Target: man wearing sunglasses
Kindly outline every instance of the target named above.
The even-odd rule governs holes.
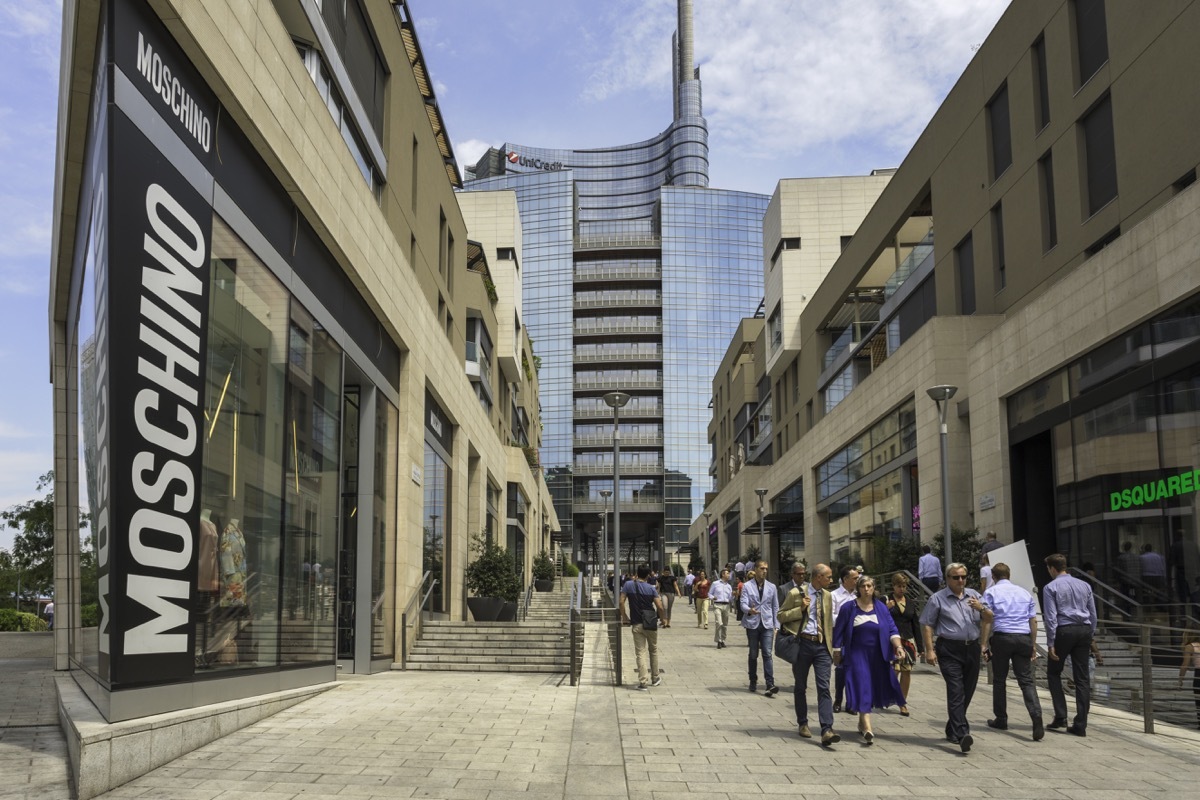
[[[946,568],[946,587],[933,594],[923,610],[920,620],[922,627],[927,663],[938,666],[946,683],[948,719],[945,731],[948,741],[959,745],[964,754],[969,752],[974,743],[966,716],[979,676],[981,660],[981,623],[991,624],[994,614],[982,603],[979,593],[966,586],[967,566],[956,562]],[[933,640],[936,634],[936,647]]]

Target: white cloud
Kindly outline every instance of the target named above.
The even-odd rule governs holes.
[[[696,62],[701,68],[705,109],[714,146],[737,147],[743,155],[786,157],[817,147],[830,146],[852,139],[869,139],[889,148],[908,148],[973,55],[972,47],[985,39],[1009,0],[816,0],[699,2],[695,3]],[[670,81],[669,32],[675,29],[674,2],[661,1],[609,12],[615,27],[609,55],[596,67],[583,97],[598,101],[626,91],[641,91]]]
[[[460,142],[453,142],[453,148],[460,167],[464,168],[475,164],[490,147],[497,146],[483,140],[475,139],[471,139]]]

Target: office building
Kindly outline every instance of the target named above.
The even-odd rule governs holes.
[[[797,314],[788,312],[779,349],[763,353],[773,398],[774,461],[755,481],[768,489],[768,515],[785,507],[801,516],[808,561],[868,558],[874,536],[940,538],[944,531],[941,480],[946,472],[952,527],[996,532],[1001,542],[1024,541],[1032,563],[1060,551],[1075,565],[1091,562],[1101,580],[1158,599],[1179,598],[1195,590],[1200,522],[1196,494],[1200,286],[1200,193],[1197,189],[1200,54],[1190,45],[1200,34],[1200,3],[1138,4],[1099,0],[1015,1],[1010,5],[816,290]],[[1165,589],[1137,584],[1116,558],[1127,547],[1167,555]],[[939,457],[939,415],[929,388],[955,386],[947,414],[948,464]],[[691,533],[699,540],[706,522],[698,516]]]
[[[613,411],[602,398],[615,390],[631,395],[620,413],[619,505],[623,557],[633,561],[669,562],[687,542],[687,527],[702,508],[711,457],[706,435],[709,383],[729,335],[761,303],[761,220],[768,198],[757,194],[708,188],[707,126],[702,112],[699,70],[694,67],[691,0],[678,0],[678,32],[672,41],[674,114],[670,125],[656,137],[633,144],[585,150],[547,149],[512,143],[488,151],[468,173],[462,194],[507,189],[517,194],[524,234],[521,265],[525,295],[524,318],[542,361],[540,380],[544,431],[542,462],[563,530],[572,530],[579,559],[596,562],[600,554],[601,514],[614,508],[600,493],[613,490]]]
[[[68,673],[63,704],[77,787],[85,797],[316,692],[342,674],[391,669],[413,637],[412,621],[428,591],[431,612],[464,619],[463,573],[475,534],[501,539],[518,555],[522,575],[559,525],[538,465],[539,427],[535,357],[520,318],[519,223],[513,194],[496,192],[489,207],[461,211],[453,190],[461,183],[405,1],[365,0],[342,3],[83,0],[65,3],[50,304],[55,435],[57,668]],[[152,758],[147,732],[120,722],[156,716]],[[83,553],[76,522],[87,522]]]

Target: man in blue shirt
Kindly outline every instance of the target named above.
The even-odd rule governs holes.
[[[831,597],[826,588],[832,580],[832,569],[824,564],[817,564],[813,570],[811,584],[804,581],[805,571],[802,564],[798,563],[793,568],[793,578],[780,610],[779,617],[782,628],[798,638],[798,653],[792,668],[794,683],[794,704],[800,738],[811,738],[806,692],[809,670],[815,673],[818,712],[822,746],[829,747],[840,741],[840,736],[833,729],[833,710],[830,689],[830,676],[833,652],[833,614]]]
[[[984,592],[982,604],[993,612],[992,624],[983,623],[981,639],[985,661],[990,659],[994,665],[993,696],[994,718],[987,720],[987,726],[996,729],[1004,729],[1008,727],[1006,682],[1010,666],[1015,674],[1025,705],[1033,724],[1033,740],[1040,741],[1044,736],[1042,710],[1034,683],[1032,664],[1036,658],[1037,608],[1035,599],[1030,592],[1012,583],[1010,568],[1004,562],[992,566],[993,585]]]
[[[635,578],[624,584],[619,599],[619,610],[623,624],[631,626],[635,649],[635,657],[639,680],[638,690],[645,690],[651,686],[659,686],[662,682],[659,672],[657,637],[658,627],[669,628],[670,624],[659,596],[653,585],[647,582],[651,571],[647,565],[638,565]]]
[[[937,592],[941,581],[941,564],[939,559],[933,554],[929,545],[923,545],[922,550],[923,554],[918,561],[918,578],[932,593]]]
[[[778,690],[774,680],[773,667],[773,643],[778,624],[779,599],[776,586],[767,580],[768,564],[764,561],[758,561],[755,570],[749,574],[741,592],[740,605],[743,612],[742,626],[746,629],[749,653],[748,658],[749,690],[754,693],[757,689],[757,662],[760,649],[763,657],[763,672],[767,688],[764,696],[774,697]]]
[[[1081,737],[1086,736],[1087,719],[1090,703],[1089,654],[1097,626],[1097,618],[1093,593],[1090,585],[1068,574],[1065,555],[1053,553],[1044,560],[1052,580],[1043,588],[1043,612],[1049,649],[1048,682],[1054,709],[1054,719],[1047,727],[1054,729],[1066,728],[1068,732]],[[1072,659],[1076,704],[1076,715],[1072,724],[1068,727],[1067,706],[1062,684],[1064,661],[1069,655]]]

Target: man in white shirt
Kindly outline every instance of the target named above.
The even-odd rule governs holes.
[[[931,593],[937,592],[940,587],[942,570],[940,560],[932,554],[930,545],[925,545],[921,548],[923,553],[918,562],[918,577]]]
[[[840,585],[831,593],[833,622],[835,625],[839,611],[846,603],[855,601],[855,589],[860,573],[854,566],[846,565],[841,568],[839,573]],[[845,672],[840,660],[840,654],[835,649],[835,693],[833,709],[835,713],[842,711],[845,688]]]
[[[712,584],[709,591],[709,597],[713,618],[715,625],[714,640],[718,649],[725,648],[728,622],[733,594],[733,588],[729,582],[729,569],[721,571],[720,579]]]
[[[994,614],[991,621],[982,623],[981,641],[984,659],[993,663],[993,718],[987,720],[988,727],[1002,730],[1008,727],[1006,682],[1010,666],[1015,674],[1027,710],[1032,720],[1034,742],[1044,738],[1044,730],[1042,710],[1035,686],[1032,665],[1036,658],[1037,610],[1035,598],[1025,589],[1011,583],[1009,566],[999,562],[991,571],[996,579],[994,584],[985,590],[982,602]]]
[[[687,597],[689,606],[693,604],[692,591],[692,586],[696,578],[695,571],[690,569],[684,579],[684,593]]]

